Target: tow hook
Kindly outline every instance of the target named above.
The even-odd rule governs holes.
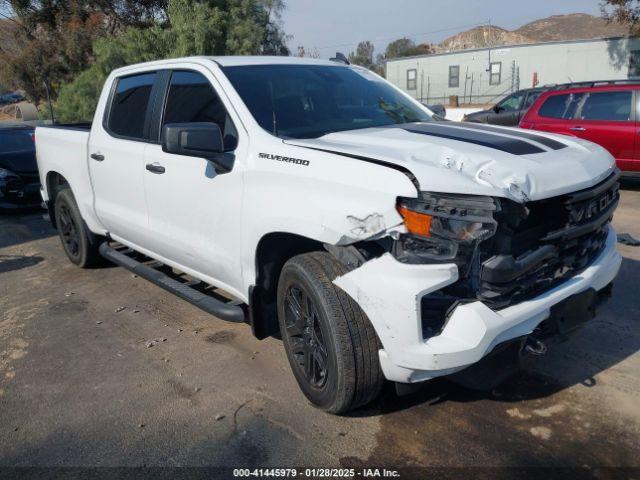
[[[528,337],[525,344],[524,350],[528,353],[536,356],[540,356],[544,355],[547,351],[547,346],[543,342],[539,340],[534,338]]]

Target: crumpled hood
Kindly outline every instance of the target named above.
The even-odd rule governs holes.
[[[396,165],[408,170],[415,176],[423,191],[500,196],[523,202],[547,198],[591,187],[610,175],[615,169],[615,160],[606,150],[596,144],[572,137],[518,129],[452,122],[414,123],[378,128],[371,128],[328,134],[317,139],[305,140],[286,140],[287,144],[359,158],[374,160]]]

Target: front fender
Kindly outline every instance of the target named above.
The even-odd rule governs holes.
[[[398,196],[413,197],[417,195],[416,187],[404,173],[391,168],[358,160],[296,147],[287,147],[282,155],[308,160],[308,165],[274,161],[256,155],[252,157],[253,165],[245,174],[245,190],[243,214],[243,279],[247,289],[256,282],[255,253],[260,239],[271,232],[286,232],[324,243],[335,245],[347,245],[360,241],[379,237],[391,229],[400,227],[403,221],[395,208]]]

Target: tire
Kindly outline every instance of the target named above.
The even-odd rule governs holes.
[[[302,391],[312,404],[325,411],[336,414],[340,414],[371,402],[380,393],[384,380],[379,363],[378,351],[380,346],[376,333],[362,309],[347,294],[332,283],[335,278],[347,272],[344,266],[327,252],[313,252],[292,257],[283,267],[278,284],[277,308],[281,335],[287,356],[294,375]]]
[[[88,268],[96,266],[102,263],[102,258],[98,250],[104,238],[89,231],[82,218],[74,197],[70,189],[66,189],[58,193],[55,199],[54,213],[57,229],[65,252],[70,261],[81,268]]]

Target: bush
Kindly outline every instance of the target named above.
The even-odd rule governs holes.
[[[112,70],[123,66],[166,57],[169,51],[167,39],[169,35],[167,31],[157,27],[153,27],[143,30],[131,28],[119,37],[113,38],[101,38],[95,42],[94,49],[96,56],[95,63],[88,69],[78,75],[74,81],[61,87],[58,98],[54,105],[54,113],[57,120],[65,122],[91,121],[104,83],[107,77]]]
[[[88,121],[92,119],[104,81],[112,70],[126,65],[166,58],[194,55],[205,55],[288,54],[284,36],[277,22],[271,20],[271,14],[278,16],[283,7],[281,0],[203,0],[199,1],[181,0],[169,0],[168,9],[169,23],[142,29],[130,27],[117,37],[102,37],[93,42],[94,64],[78,75],[72,82],[61,87],[54,108],[55,117],[62,122]]]

